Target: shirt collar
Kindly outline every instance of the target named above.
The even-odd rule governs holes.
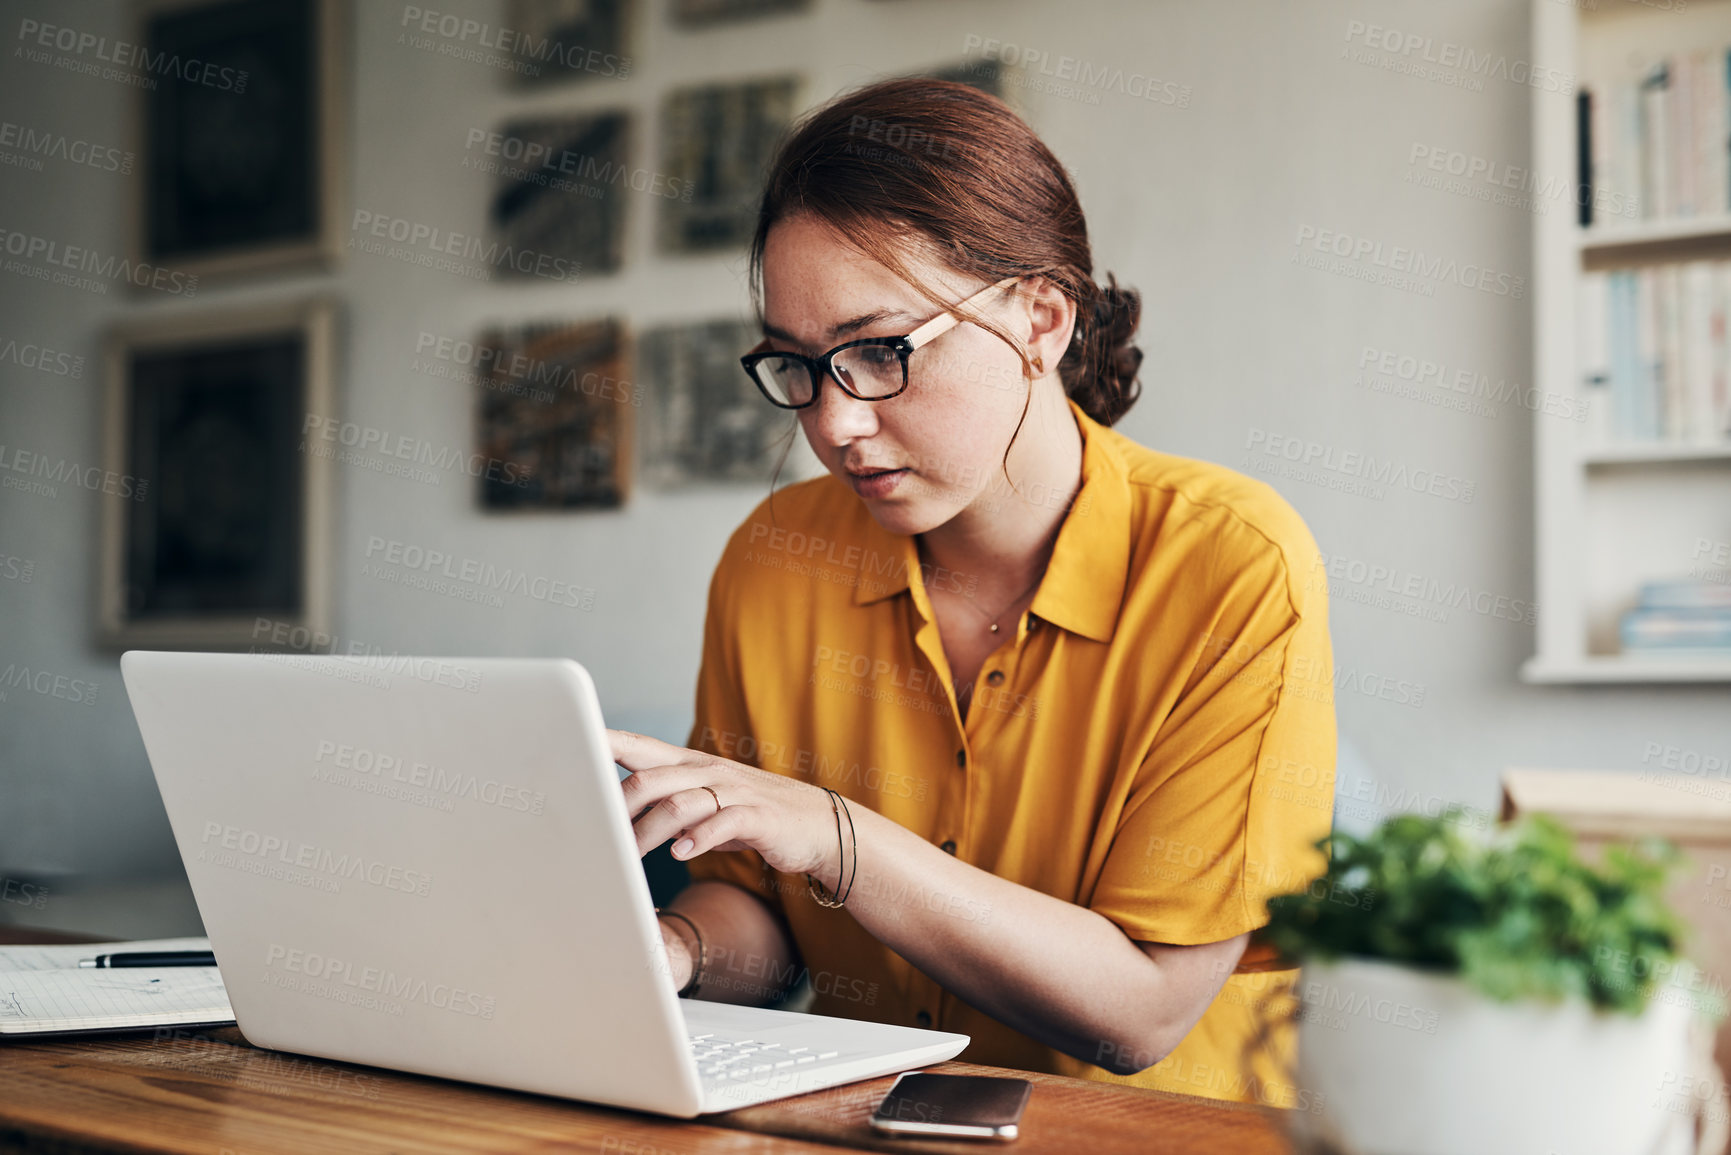
[[[1034,616],[1095,641],[1108,642],[1113,635],[1127,583],[1130,549],[1130,497],[1126,466],[1112,442],[1112,431],[1087,415],[1073,399],[1066,398],[1083,439],[1082,484],[1060,528],[1054,550],[1030,611]],[[854,589],[854,604],[870,604],[910,589],[923,616],[932,617],[923,582],[911,578],[921,567],[914,537],[884,530],[861,502],[857,514],[863,521],[863,551]]]

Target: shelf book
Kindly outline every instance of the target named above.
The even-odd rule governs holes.
[[[1582,273],[1577,314],[1580,354],[1579,370],[1589,438],[1597,443],[1649,440],[1716,443],[1731,439],[1731,347],[1727,341],[1727,319],[1731,304],[1731,261],[1692,261]]]
[[[1566,175],[1576,186],[1575,211],[1534,216],[1534,378],[1537,389],[1584,405],[1584,423],[1534,416],[1538,640],[1521,673],[1528,682],[1731,682],[1731,580],[1699,562],[1731,549],[1731,0],[1702,0],[1663,9],[1639,4],[1571,4],[1532,0],[1533,59],[1575,79],[1572,93],[1533,91],[1533,170]]]
[[[1655,56],[1638,50],[1623,56],[1615,73],[1598,77],[1577,91],[1578,173],[1592,194],[1578,199],[1581,226],[1591,226],[1606,218],[1671,219],[1715,216],[1731,211],[1731,153],[1726,147],[1731,125],[1731,61],[1723,44],[1669,52]]]

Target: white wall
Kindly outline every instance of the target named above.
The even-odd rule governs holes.
[[[880,74],[951,64],[988,38],[1188,86],[1187,108],[1101,91],[1098,103],[1018,86],[1012,99],[1076,175],[1089,214],[1099,268],[1144,291],[1145,396],[1119,428],[1150,446],[1245,468],[1255,430],[1379,455],[1474,482],[1470,504],[1399,490],[1377,500],[1274,477],[1328,552],[1524,601],[1533,597],[1532,421],[1527,409],[1504,405],[1486,418],[1354,387],[1366,345],[1530,383],[1530,302],[1441,283],[1429,297],[1294,264],[1301,228],[1329,229],[1528,277],[1530,213],[1406,182],[1415,143],[1525,165],[1531,89],[1492,77],[1476,92],[1346,58],[1349,21],[1374,22],[1524,61],[1527,7],[1511,0],[1164,3],[816,0],[813,12],[695,34],[670,28],[660,1],[641,6],[631,76],[517,96],[495,70],[399,46],[401,5],[367,0],[354,17],[349,205],[463,231],[483,231],[489,180],[463,168],[465,133],[523,111],[627,105],[637,113],[636,163],[653,168],[658,101],[675,85],[803,68],[810,102]],[[681,740],[688,724],[706,582],[723,540],[767,487],[737,486],[673,495],[640,490],[623,512],[484,517],[464,484],[427,485],[342,468],[334,583],[338,634],[398,652],[574,655],[593,668],[611,722]],[[410,370],[420,330],[468,337],[492,320],[625,314],[634,325],[747,313],[740,259],[669,259],[652,253],[652,202],[631,203],[625,272],[575,284],[481,284],[355,253],[335,273],[228,288],[209,281],[191,301],[94,294],[0,273],[0,339],[43,343],[87,359],[75,381],[0,361],[0,443],[95,462],[101,429],[99,337],[110,322],[330,290],[344,303],[339,402],[345,418],[460,447],[472,441],[469,390]],[[91,645],[97,495],[66,487],[53,499],[0,489],[0,668],[14,662],[100,683],[93,708],[12,689],[0,704],[0,872],[68,871],[114,877],[171,869],[174,851],[112,655]],[[1394,787],[1493,807],[1498,773],[1510,764],[1636,768],[1648,742],[1731,751],[1725,688],[1533,688],[1514,676],[1533,644],[1532,628],[1457,608],[1441,623],[1336,599],[1332,611],[1337,667],[1424,687],[1417,708],[1342,689],[1337,714],[1350,751]],[[589,614],[523,602],[489,609],[383,584],[360,572],[371,533],[593,585],[597,609]],[[41,173],[0,166],[0,227],[121,252],[130,178],[49,161]],[[127,87],[24,60],[0,53],[0,119],[127,147]],[[7,38],[25,17],[124,36],[119,3],[29,1],[7,4]],[[445,0],[431,7],[498,21],[493,4]],[[33,562],[31,582],[5,578],[6,556]]]

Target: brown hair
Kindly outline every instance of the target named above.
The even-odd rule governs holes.
[[[992,282],[1014,275],[1047,277],[1077,308],[1073,337],[1057,368],[1065,391],[1093,420],[1112,426],[1138,398],[1141,351],[1130,342],[1139,322],[1140,294],[1109,277],[1105,287],[1095,283],[1084,214],[1067,171],[1027,124],[999,99],[964,83],[926,78],[897,78],[857,89],[810,113],[782,144],[769,170],[751,249],[752,290],[761,319],[762,262],[768,234],[777,221],[807,212],[889,268],[939,306],[951,303],[913,276],[903,259],[908,239],[923,238],[956,270]],[[984,317],[970,316],[972,320],[1015,347],[1010,335]]]

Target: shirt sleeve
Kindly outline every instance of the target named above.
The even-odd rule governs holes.
[[[739,658],[736,646],[737,605],[727,571],[733,542],[713,573],[708,595],[701,662],[696,687],[694,721],[686,744],[689,748],[761,768],[756,753],[758,747],[740,691]],[[686,862],[691,880],[716,879],[732,882],[764,899],[779,914],[784,914],[778,889],[772,884],[774,876],[755,850],[710,851]]]
[[[1319,580],[1314,541],[1293,512],[1285,549],[1264,540],[1257,552],[1225,551],[1215,567],[1227,576],[1206,586],[1221,592],[1196,607],[1204,621],[1186,686],[1158,729],[1134,777],[1089,906],[1137,940],[1189,945],[1225,940],[1267,924],[1266,900],[1273,895],[1302,889],[1325,869],[1325,856],[1314,844],[1331,830],[1336,736],[1325,584]],[[1238,969],[1265,969],[1276,961],[1272,951],[1253,941]]]

